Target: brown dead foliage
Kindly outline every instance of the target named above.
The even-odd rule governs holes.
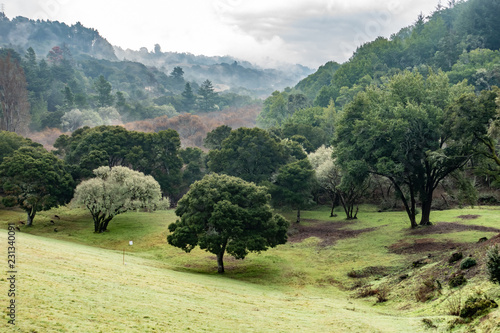
[[[156,132],[168,129],[172,129],[178,132],[181,140],[181,147],[196,147],[203,148],[203,140],[209,132],[221,125],[226,125],[234,129],[241,127],[254,127],[256,122],[256,118],[262,108],[259,104],[240,108],[230,108],[223,111],[218,111],[206,113],[194,114],[187,113],[171,118],[164,116],[153,119],[131,122],[124,125],[125,129],[146,132]]]

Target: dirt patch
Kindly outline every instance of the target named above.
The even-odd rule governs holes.
[[[459,215],[461,216],[457,216],[457,218],[466,219],[464,220],[476,219],[481,216],[479,215]]]
[[[447,233],[469,231],[495,232],[500,232],[500,229],[491,227],[480,226],[474,225],[466,225],[454,222],[439,222],[430,226],[420,227],[416,229],[409,230],[407,234],[414,235],[444,234]]]
[[[413,242],[408,242],[408,240],[400,240],[388,247],[389,251],[393,253],[400,254],[412,254],[432,252],[443,251],[447,251],[459,248],[467,245],[467,243],[460,243],[454,242],[450,240],[446,240],[443,242],[439,241],[429,238],[421,238],[423,239],[418,239]]]
[[[321,245],[325,246],[332,245],[338,240],[357,237],[359,234],[376,230],[377,227],[356,230],[342,229],[356,222],[351,221],[333,222],[325,222],[317,220],[308,220],[304,219],[303,222],[309,223],[309,225],[295,224],[290,227],[288,241],[292,243],[298,243],[310,237],[316,237],[322,239]]]

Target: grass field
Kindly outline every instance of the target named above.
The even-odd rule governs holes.
[[[434,331],[447,331],[456,317],[447,314],[447,300],[457,292],[446,287],[436,297],[424,303],[415,301],[414,292],[423,274],[428,274],[443,264],[437,258],[420,270],[410,269],[412,261],[432,254],[432,258],[445,256],[484,237],[490,238],[498,234],[500,208],[479,208],[433,212],[432,219],[436,224],[428,229],[411,233],[404,212],[377,213],[373,207],[367,206],[361,209],[358,220],[346,223],[341,215],[330,219],[327,208],[304,212],[301,226],[293,225],[288,243],[258,254],[250,254],[244,261],[225,257],[226,274],[217,275],[215,256],[197,249],[189,254],[166,244],[167,226],[176,219],[173,211],[149,213],[129,213],[118,216],[111,222],[107,233],[94,235],[91,218],[85,211],[63,207],[38,214],[31,229],[18,224],[22,231],[16,233],[17,278],[16,285],[16,326],[7,325],[8,283],[6,276],[0,278],[0,305],[3,309],[0,331],[25,332],[177,332],[181,331],[210,332],[424,332],[434,325]],[[456,326],[455,331],[500,332],[498,308],[482,319]],[[479,267],[477,272],[460,292],[463,297],[480,289],[500,302],[500,287],[487,282]],[[0,248],[7,249],[7,223],[15,223],[26,218],[20,210],[0,210]],[[376,297],[356,298],[360,285],[390,286],[387,303],[376,303]],[[361,272],[369,269],[376,273],[358,279],[347,276],[351,272]],[[408,273],[411,277],[400,283],[396,277]],[[451,273],[456,267],[445,267]],[[417,246],[430,245],[422,250]]]

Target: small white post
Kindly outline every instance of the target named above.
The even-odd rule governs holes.
[[[123,248],[123,265],[125,265],[125,248]],[[129,241],[129,246],[132,246],[133,245],[133,241],[131,241],[133,240]]]

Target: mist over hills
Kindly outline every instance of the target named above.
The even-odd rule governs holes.
[[[189,53],[167,52],[161,51],[160,45],[156,44],[154,50],[150,52],[144,47],[138,50],[123,49],[115,46],[115,54],[119,59],[140,62],[148,66],[157,67],[167,73],[177,66],[183,68],[186,80],[200,82],[206,79],[210,79],[219,90],[231,89],[232,92],[242,93],[250,91],[254,95],[261,97],[267,97],[271,92],[295,85],[301,79],[314,72],[314,70],[302,65],[281,64],[278,68],[263,68],[247,61],[228,56],[214,56],[194,55]]]
[[[119,46],[113,46],[95,29],[85,27],[79,22],[70,26],[62,22],[34,20],[20,16],[10,19],[0,12],[0,46],[12,48],[23,55],[28,47],[32,47],[39,57],[44,57],[55,46],[65,47],[76,60],[90,57],[98,60],[138,62],[150,67],[156,67],[165,74],[169,74],[176,67],[180,67],[184,70],[186,80],[200,83],[207,79],[211,81],[218,91],[228,91],[247,94],[256,97],[266,97],[272,92],[295,84],[303,78],[315,71],[305,66],[284,64],[278,68],[263,68],[244,60],[234,58],[230,56],[216,56],[212,57],[187,53],[163,52],[158,44],[151,53],[144,47],[139,50],[123,49]]]

